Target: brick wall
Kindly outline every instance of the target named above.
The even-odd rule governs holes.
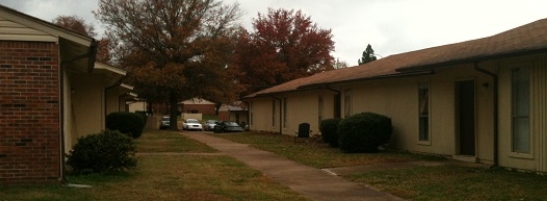
[[[59,123],[60,119],[59,112],[60,103],[59,84],[58,47],[55,43],[0,41],[0,184],[43,183],[52,183],[59,182],[60,172],[60,152],[59,139],[60,127]]]
[[[211,104],[184,104],[182,107],[182,112],[185,113],[194,113],[191,111],[197,111],[197,113],[201,113],[207,115],[215,115],[215,105]]]

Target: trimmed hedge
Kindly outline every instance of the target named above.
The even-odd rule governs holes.
[[[324,142],[329,144],[329,146],[334,147],[338,147],[339,136],[337,132],[338,126],[341,120],[342,119],[326,119],[322,121],[321,120],[320,127],[321,134]]]
[[[106,128],[110,130],[116,130],[120,132],[128,135],[135,139],[139,138],[141,136],[145,126],[145,122],[144,118],[140,115],[135,113],[123,112],[116,112],[106,115]]]
[[[67,163],[72,169],[75,174],[90,173],[88,172],[99,173],[107,173],[125,171],[136,167],[135,147],[130,137],[117,131],[106,130],[96,134],[92,134],[78,139],[77,144],[75,145],[68,158]]]
[[[378,152],[378,147],[383,144],[388,142],[391,136],[393,128],[392,127],[391,119],[383,115],[368,112],[366,113],[362,113],[351,116],[341,121],[338,127],[338,133],[340,134],[339,145],[342,151],[349,153],[371,153]]]
[[[148,115],[146,111],[135,111],[135,114],[138,114],[143,120],[145,124],[146,124],[146,123],[148,119]]]

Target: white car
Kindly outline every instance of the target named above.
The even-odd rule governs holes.
[[[210,131],[214,130],[214,126],[215,126],[217,122],[218,124],[218,120],[208,120],[205,122],[204,129],[207,130],[212,130]]]
[[[201,123],[196,119],[187,119],[183,122],[182,126],[183,130],[197,130],[202,131],[203,129],[203,127]]]

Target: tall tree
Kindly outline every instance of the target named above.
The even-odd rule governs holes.
[[[333,69],[334,60],[330,53],[334,50],[334,43],[331,38],[332,38],[331,30],[322,29],[312,22],[310,17],[306,16],[300,11],[277,9],[278,10],[270,9],[266,15],[259,13],[257,18],[253,20],[253,29],[250,33],[244,30],[240,32],[233,70],[240,74],[238,81],[246,88],[246,93],[254,92],[298,78],[308,76],[320,72]]]
[[[52,20],[53,23],[64,28],[68,29],[83,35],[94,38],[97,37],[97,33],[95,32],[95,28],[92,24],[86,23],[84,19],[75,15],[69,16],[61,15]],[[110,50],[109,46],[110,40],[106,35],[98,41],[97,50],[97,55],[96,60],[104,63],[111,64]]]
[[[362,58],[358,60],[359,65],[360,65],[373,61],[377,60],[376,55],[375,57],[374,51],[369,43],[366,48],[363,52],[362,54]]]
[[[176,118],[178,111],[178,102],[185,99],[196,97],[219,97],[218,99],[231,99],[235,97],[236,84],[228,74],[226,69],[235,48],[235,33],[239,25],[235,23],[240,15],[238,4],[226,6],[214,0],[99,0],[99,10],[94,12],[97,18],[105,24],[113,37],[118,43],[115,50],[120,61],[130,72],[139,96],[143,95],[148,100],[169,102],[172,129],[176,129]]]
[[[105,63],[105,64],[114,65],[114,61],[112,61],[111,53],[110,51],[112,47],[111,46],[112,43],[110,38],[108,36],[106,32],[104,36],[98,41],[97,42],[97,50],[96,59],[97,61]]]
[[[69,16],[63,15],[61,15],[52,20],[53,23],[64,28],[68,29],[83,35],[93,38],[97,36],[97,34],[93,25],[91,24],[86,23],[84,19],[75,15]]]

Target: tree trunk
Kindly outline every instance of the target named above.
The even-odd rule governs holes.
[[[169,98],[169,102],[170,108],[169,106],[170,122],[170,130],[178,130],[177,124],[178,112],[178,100],[176,96],[172,93],[171,94]]]
[[[222,103],[215,103],[215,115],[217,115],[218,117],[219,113],[219,108],[221,107]]]

